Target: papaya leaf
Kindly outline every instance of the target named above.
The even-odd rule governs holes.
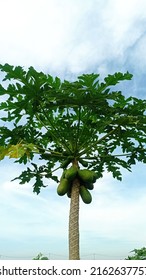
[[[25,144],[19,143],[15,145],[8,145],[5,149],[4,147],[0,147],[1,157],[2,160],[5,156],[9,156],[9,158],[20,158],[25,155],[27,155],[27,157],[30,157],[30,152],[34,151],[32,152],[38,153],[39,149],[38,151],[38,148],[32,143]]]

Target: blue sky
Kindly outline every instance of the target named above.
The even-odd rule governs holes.
[[[145,99],[146,95],[146,1],[142,0],[61,0],[12,0],[0,0],[1,13],[0,22],[0,64],[6,63],[27,67],[31,66],[46,73],[66,79],[73,79],[82,73],[89,73],[93,72],[100,73],[101,77],[119,71],[124,72],[128,71],[134,75],[132,81],[121,83],[120,88],[126,96],[130,95]],[[56,184],[50,180],[47,188],[42,190],[39,197],[32,192],[31,184],[21,185],[16,181],[9,181],[21,173],[22,167],[14,164],[12,160],[6,159],[0,163],[1,190],[0,195],[0,253],[1,259],[30,259],[41,252],[53,259],[68,259],[68,230],[69,200],[65,197],[59,197],[56,193]],[[96,186],[93,192],[93,201],[91,205],[80,204],[80,247],[82,259],[123,259],[135,248],[146,246],[146,184],[145,166],[139,163],[132,168],[133,172],[123,171],[123,181],[118,183],[110,174],[105,172],[104,177],[96,182]]]

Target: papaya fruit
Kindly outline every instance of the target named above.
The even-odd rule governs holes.
[[[64,178],[65,178],[66,169],[64,169],[61,176],[60,181]]]
[[[72,182],[69,181],[70,185],[68,190],[67,193],[68,198],[71,198],[72,186]]]
[[[93,173],[93,183],[95,183],[98,177],[96,172],[92,171]]]
[[[67,168],[68,165],[72,162],[73,156],[70,156],[65,160],[64,161],[61,165],[60,167],[64,169]]]
[[[86,183],[85,186],[88,190],[93,190],[94,188],[94,184],[92,183]]]
[[[79,168],[78,173],[78,175],[81,180],[86,183],[93,183],[95,180],[95,172],[87,169],[80,170]]]
[[[57,188],[57,191],[58,195],[62,196],[66,194],[68,192],[70,185],[69,181],[67,179],[63,178],[60,182]]]
[[[72,166],[67,170],[66,170],[65,174],[65,178],[69,180],[70,181],[71,181],[75,178],[77,174],[77,170],[78,170],[76,166]]]
[[[71,198],[71,191],[70,189],[67,193],[68,198]]]
[[[83,165],[81,166],[88,167],[88,162],[80,158],[79,157],[79,162]]]
[[[80,185],[80,195],[84,203],[89,204],[91,203],[92,199],[92,197],[90,193],[86,187],[82,185],[81,187]]]

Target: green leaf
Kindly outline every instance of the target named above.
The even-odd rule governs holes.
[[[113,75],[109,75],[106,77],[105,77],[104,81],[105,79],[106,84],[111,86],[112,85],[116,85],[119,81],[126,80],[131,80],[133,75],[128,72],[124,74],[119,72],[118,72]]]

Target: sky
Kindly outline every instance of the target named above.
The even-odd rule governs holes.
[[[1,15],[0,20],[0,64],[8,63],[14,65],[20,65],[27,68],[31,65],[37,70],[65,79],[71,80],[83,73],[99,73],[101,77],[117,72],[129,72],[133,74],[133,80],[121,83],[119,87],[126,96],[134,96],[146,99],[146,0],[61,0],[0,0]],[[52,259],[68,259],[68,221],[70,201],[67,197],[59,197],[56,192],[56,183],[49,180],[47,188],[43,189],[38,196],[32,192],[32,184],[20,185],[18,181],[11,182],[12,179],[20,174],[23,166],[15,165],[12,160],[6,159],[0,162],[0,175],[1,181],[0,204],[0,259],[32,259],[40,252]],[[89,205],[85,205],[81,200],[80,207],[80,245],[81,259],[123,259],[129,255],[131,250],[146,246],[146,184],[146,178],[145,165],[138,163],[130,172],[123,170],[123,182],[116,181],[109,173],[105,172],[104,176],[96,182],[93,193],[93,202]]]

